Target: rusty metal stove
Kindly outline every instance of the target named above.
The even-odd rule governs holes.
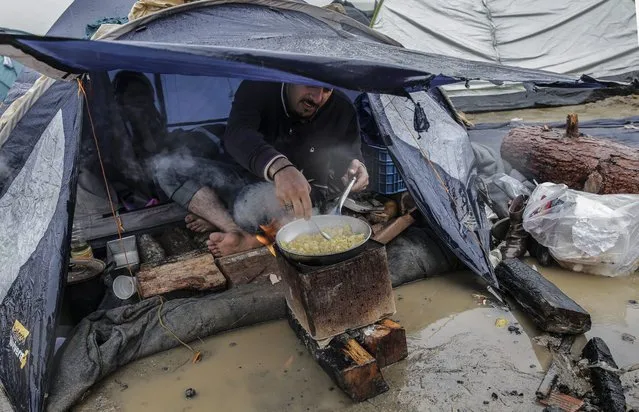
[[[323,266],[309,266],[288,260],[280,253],[276,253],[281,275],[287,285],[286,298],[289,308],[301,325],[314,340],[323,340],[351,330],[373,324],[381,319],[393,315],[396,310],[385,248],[382,244],[370,240],[363,251],[355,257],[333,265]]]

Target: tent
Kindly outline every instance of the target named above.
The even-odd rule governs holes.
[[[639,79],[639,47],[634,0],[611,2],[596,0],[559,2],[548,0],[531,2],[504,0],[459,0],[453,4],[445,0],[385,0],[374,24],[375,29],[402,43],[405,47],[430,53],[442,54],[477,61],[567,73],[630,83]],[[554,106],[578,104],[599,99],[614,93],[628,93],[628,91],[602,88],[598,85],[569,89],[545,86],[533,92],[518,83],[493,84],[486,82],[470,82],[470,89],[466,83],[444,87],[455,106],[465,111],[506,110],[541,105]]]
[[[16,79],[22,70],[22,65],[17,62],[13,62],[10,58],[6,57],[0,56],[0,104],[1,104]]]
[[[340,87],[353,96],[363,92],[369,93],[373,114],[386,144],[422,214],[451,251],[489,285],[497,286],[487,255],[488,229],[483,207],[477,196],[474,158],[465,129],[454,120],[434,85],[474,78],[495,81],[521,81],[531,85],[553,82],[570,86],[580,82],[572,76],[471,61],[404,49],[396,42],[340,14],[293,1],[277,0],[206,0],[177,7],[127,23],[99,41],[71,38],[0,34],[0,54],[9,56],[45,74],[0,117],[0,218],[4,224],[0,237],[0,378],[16,410],[43,411],[50,377],[56,325],[69,255],[70,229],[74,214],[81,144],[92,141],[91,115],[100,145],[107,153],[113,137],[106,103],[111,93],[110,77],[119,70],[141,71],[154,81],[169,126],[182,127],[224,123],[235,88],[241,78]]]

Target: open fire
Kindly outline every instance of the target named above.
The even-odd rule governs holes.
[[[276,256],[274,245],[276,237],[277,232],[279,228],[276,222],[274,221],[266,225],[260,225],[261,233],[256,234],[256,239],[262,244],[267,247],[270,252],[273,256]]]

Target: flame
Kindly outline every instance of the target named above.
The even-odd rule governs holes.
[[[275,249],[273,245],[275,242],[276,235],[279,228],[278,227],[277,223],[274,221],[267,225],[259,225],[262,233],[256,235],[256,239],[262,244],[267,247],[270,252],[273,256],[277,256],[276,255]]]

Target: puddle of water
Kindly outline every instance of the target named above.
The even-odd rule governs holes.
[[[622,334],[626,333],[639,338],[639,305],[631,305],[628,300],[639,300],[639,275],[614,278],[571,272],[554,267],[550,268],[543,268],[532,260],[528,260],[528,264],[534,264],[542,274],[591,314],[593,327],[585,336],[589,339],[596,336],[602,338],[608,345],[617,364],[621,367],[639,363],[639,341],[632,343],[622,340]],[[586,339],[579,339],[574,349],[581,350],[582,346],[586,343]]]
[[[384,369],[384,376],[391,387],[390,391],[366,402],[354,404],[338,389],[299,343],[285,321],[272,322],[212,337],[194,345],[206,355],[200,364],[190,364],[190,352],[180,347],[125,366],[98,386],[77,411],[100,410],[146,411],[165,410],[207,411],[213,408],[226,411],[378,411],[447,410],[461,408],[476,410],[540,410],[534,399],[534,393],[549,362],[548,352],[530,340],[540,333],[521,312],[506,313],[499,309],[478,305],[473,293],[487,294],[470,273],[461,272],[442,277],[429,279],[402,286],[395,290],[398,311],[395,317],[408,331],[409,359]],[[611,279],[572,273],[558,269],[539,268],[545,276],[592,314],[594,328],[587,336],[600,336],[607,342],[620,367],[639,361],[639,353],[634,344],[621,340],[621,332],[639,336],[639,310],[626,302],[639,296],[636,278]],[[494,325],[501,317],[521,323],[523,334],[516,335]],[[186,400],[183,391],[190,387],[196,388],[197,397]],[[499,396],[496,400],[491,397],[493,391]]]

